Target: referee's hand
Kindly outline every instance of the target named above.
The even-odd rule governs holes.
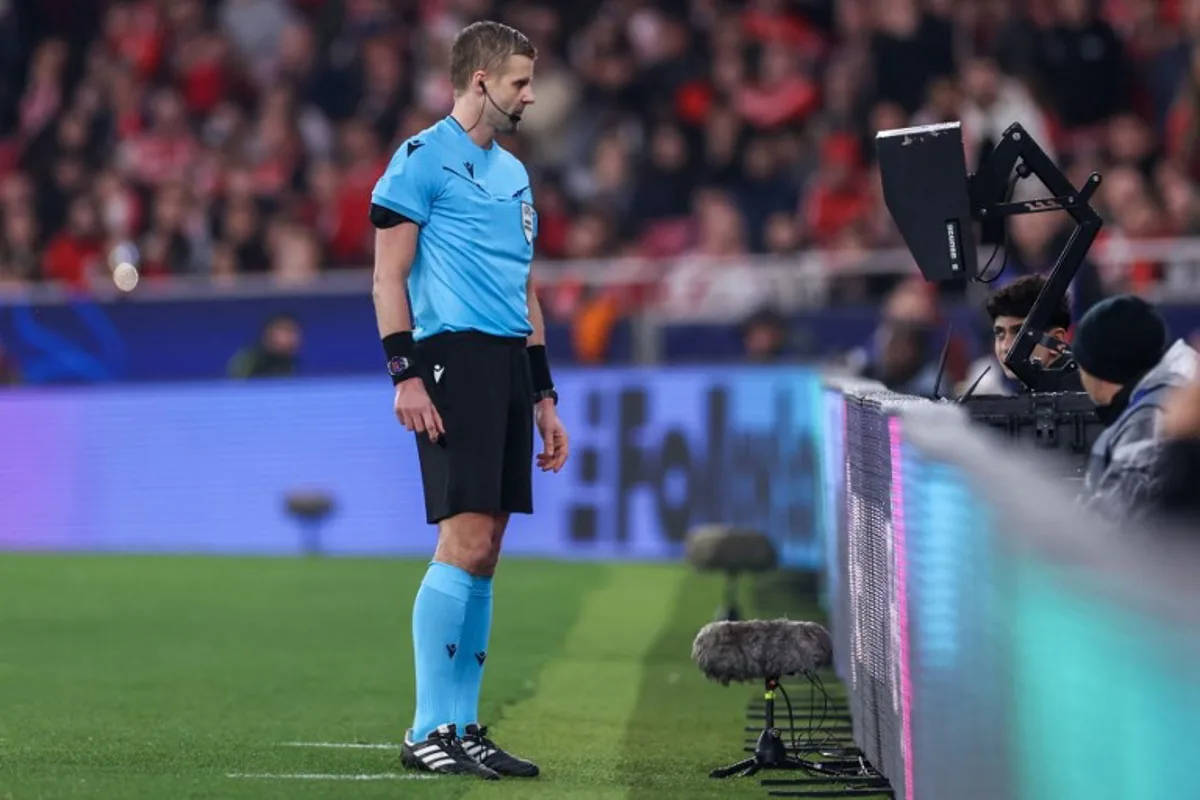
[[[432,441],[436,442],[445,432],[443,422],[437,410],[425,389],[424,382],[418,377],[402,381],[396,387],[394,409],[397,417],[408,430],[419,434],[426,433]]]
[[[568,438],[565,428],[557,415],[553,399],[544,399],[535,406],[535,420],[544,444],[543,452],[536,455],[537,466],[543,471],[552,471],[556,473],[564,466],[568,458],[569,446]]]

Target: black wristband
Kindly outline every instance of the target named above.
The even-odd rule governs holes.
[[[545,345],[533,345],[527,348],[531,368],[532,386],[534,394],[550,391],[554,388]]]
[[[382,340],[382,344],[387,360],[387,366],[394,385],[416,375],[416,363],[414,357],[414,342],[411,330],[387,335]]]

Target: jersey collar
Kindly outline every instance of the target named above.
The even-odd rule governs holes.
[[[447,114],[445,119],[457,135],[472,151],[490,155],[497,145],[493,140],[492,147],[488,148],[481,147],[471,139],[465,128],[462,125],[452,114]]]

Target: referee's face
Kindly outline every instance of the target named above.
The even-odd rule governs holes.
[[[503,117],[502,113],[507,114],[522,115],[526,107],[534,103],[535,98],[532,86],[534,63],[533,59],[522,55],[513,55],[508,58],[502,68],[495,83],[495,89],[488,88],[492,93],[492,98],[501,111],[494,110],[497,118],[495,127],[500,130],[508,130],[515,127],[512,121]]]

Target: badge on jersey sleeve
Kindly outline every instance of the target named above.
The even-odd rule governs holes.
[[[523,232],[528,243],[532,244],[536,233],[536,212],[532,204],[522,201],[521,204],[521,222]]]

